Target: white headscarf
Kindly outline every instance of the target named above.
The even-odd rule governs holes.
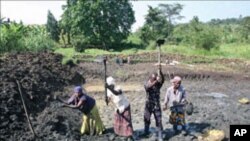
[[[106,80],[108,85],[115,85],[115,79],[113,77],[109,76]]]

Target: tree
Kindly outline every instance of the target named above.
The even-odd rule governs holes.
[[[52,39],[57,42],[58,42],[60,38],[59,39],[60,32],[59,28],[58,23],[53,14],[49,11],[48,10],[47,19],[46,29],[47,31],[50,35],[51,39]]]
[[[250,16],[246,16],[248,17],[244,17],[241,22],[241,32],[240,30],[243,39],[246,40],[248,40],[250,35]]]
[[[61,30],[62,35],[62,39],[64,43],[65,47],[66,46],[65,44],[65,40],[64,35],[68,36],[67,37],[67,44],[69,44],[70,46],[71,42],[71,35],[72,37],[71,32],[72,18],[73,18],[71,13],[71,9],[72,5],[75,5],[76,4],[76,0],[67,0],[67,5],[63,5],[62,8],[64,10],[64,14],[63,12],[62,17],[60,21],[59,22],[59,26],[62,31]]]
[[[71,24],[71,28],[74,35],[78,34],[82,34],[88,43],[94,45],[99,45],[107,49],[110,47],[114,47],[115,44],[118,44],[128,37],[132,25],[135,21],[134,12],[131,5],[128,0],[125,0],[117,2],[116,0],[95,0],[97,1],[89,0],[75,0],[73,4],[68,8],[68,11],[71,15],[71,19],[69,19]]]
[[[169,24],[168,31],[170,35],[173,30],[173,24],[175,21],[176,20],[181,20],[181,19],[185,17],[183,16],[181,16],[180,13],[182,11],[183,7],[184,6],[178,3],[174,3],[176,4],[159,4],[159,9],[160,9],[162,14],[165,16],[167,21],[168,21]]]
[[[152,6],[148,6],[148,13],[145,18],[145,23],[141,29],[140,30],[140,37],[143,41],[144,43],[148,44],[150,40],[155,40],[158,38],[164,38],[168,36],[169,34],[169,28],[168,30],[169,25],[168,21],[166,19],[163,15],[159,8],[153,8]]]
[[[210,26],[200,22],[198,17],[196,16],[194,16],[192,20],[191,20],[189,25],[190,29],[189,36],[190,34],[190,37],[189,44],[194,45],[195,48],[199,48],[207,50],[209,50],[213,48],[215,48],[219,46],[220,40],[219,35],[218,35],[216,30],[215,30]]]

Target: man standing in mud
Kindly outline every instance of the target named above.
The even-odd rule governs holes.
[[[149,79],[145,84],[144,86],[146,91],[146,99],[144,115],[144,135],[147,136],[149,135],[150,119],[152,114],[153,114],[156,122],[157,131],[156,136],[160,140],[162,140],[162,128],[163,130],[162,121],[162,116],[160,102],[160,90],[164,82],[164,77],[161,70],[161,66],[159,63],[159,66],[158,73],[154,73],[150,75]]]
[[[169,117],[169,121],[172,125],[173,123],[173,128],[176,134],[179,130],[183,130],[182,129],[178,129],[178,127],[182,127],[182,125],[185,131],[186,129],[185,120],[185,116],[184,107],[187,101],[186,100],[186,93],[184,88],[181,84],[181,77],[177,76],[176,76],[170,81],[172,84],[172,86],[168,88],[166,93],[164,101],[164,105],[163,110],[170,108],[171,112],[171,114]],[[182,121],[177,124],[177,118],[179,119],[178,121]]]

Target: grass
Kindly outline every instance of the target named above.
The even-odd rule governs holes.
[[[238,44],[234,43],[236,44],[225,44],[221,45],[218,49],[213,49],[209,51],[201,49],[195,49],[191,47],[179,45],[178,46],[172,45],[162,45],[161,49],[163,53],[167,53],[183,55],[190,56],[197,56],[206,57],[205,59],[199,58],[197,58],[188,62],[188,60],[184,63],[212,63],[214,58],[215,59],[220,59],[224,58],[239,59],[249,60],[250,58],[250,44]],[[132,48],[124,49],[120,51],[107,51],[99,49],[86,49],[85,52],[80,53],[75,51],[74,48],[57,48],[56,50],[55,48],[55,53],[63,54],[64,58],[64,62],[73,58],[74,58],[73,61],[77,61],[75,59],[87,61],[93,61],[96,56],[101,55],[107,54],[126,55],[137,54],[145,52],[150,52],[157,51],[156,49],[148,48],[143,49],[141,48]],[[84,55],[88,57],[83,58]]]
[[[229,58],[237,58],[250,59],[250,44],[229,44],[221,46],[220,50],[221,50],[222,53],[223,51],[223,56]]]
[[[146,50],[138,49],[135,48],[125,49],[124,50],[120,52],[116,51],[107,51],[99,49],[87,49],[83,52],[82,53],[78,52],[75,51],[74,48],[57,48],[56,50],[55,48],[55,53],[57,53],[61,54],[66,57],[71,57],[81,55],[89,55],[94,57],[99,55],[110,54],[118,54],[116,55],[122,54],[126,55],[138,53],[144,52],[148,52]]]
[[[166,45],[162,46],[162,52],[180,54],[190,56],[203,56],[208,57],[212,59],[219,58],[225,58],[244,59],[250,59],[250,44],[223,44],[217,49],[212,49],[209,51],[201,49],[195,49],[191,47],[183,46]]]

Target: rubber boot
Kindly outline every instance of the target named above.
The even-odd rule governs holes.
[[[145,125],[144,130],[143,136],[147,136],[145,137],[149,136],[150,132],[149,131],[149,125]]]
[[[163,141],[162,132],[162,130],[160,129],[158,129],[158,141]]]

